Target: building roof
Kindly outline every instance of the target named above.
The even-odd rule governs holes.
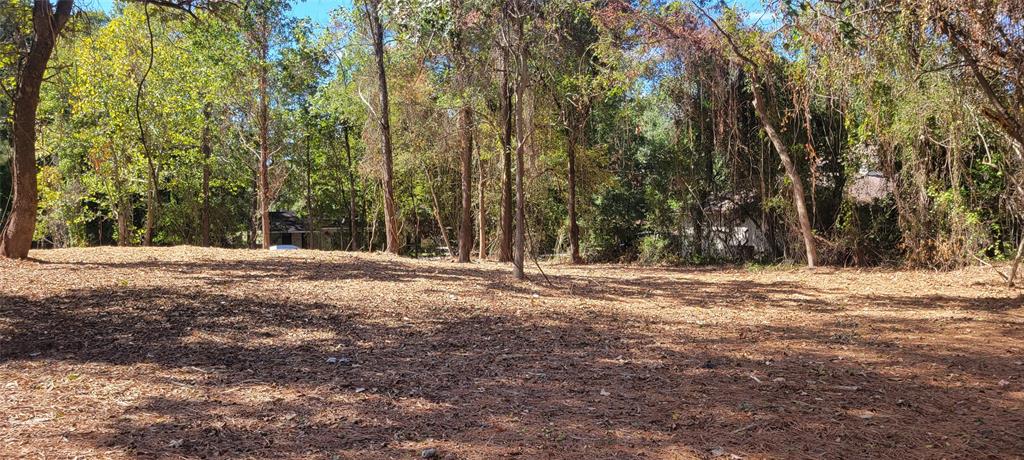
[[[270,221],[271,233],[298,233],[307,232],[308,230],[305,220],[297,216],[294,212],[288,211],[277,211],[275,212],[270,212]]]

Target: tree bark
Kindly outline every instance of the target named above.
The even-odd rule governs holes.
[[[501,178],[500,231],[499,262],[508,262],[512,260],[513,220],[512,173],[512,145],[513,123],[512,119],[513,107],[510,76],[511,71],[508,30],[508,13],[506,8],[503,14],[505,37],[501,52],[501,74],[499,91],[500,99],[500,113],[501,143],[502,147],[501,160],[502,174]]]
[[[118,246],[128,246],[129,241],[128,218],[130,211],[130,206],[122,198],[118,204],[119,209],[116,216],[118,228]]]
[[[18,72],[13,100],[12,141],[14,152],[11,162],[12,192],[12,208],[9,220],[0,239],[0,256],[11,258],[27,258],[31,246],[35,228],[38,201],[37,174],[35,151],[36,132],[35,127],[41,87],[47,65],[59,35],[70,17],[74,0],[58,0],[55,10],[49,0],[34,0],[32,11],[33,40]]]
[[[743,51],[731,35],[723,29],[718,22],[698,5],[694,4],[723,36],[739,59],[749,66],[754,107],[762,126],[778,153],[787,175],[792,182],[793,200],[797,209],[799,224],[804,242],[808,266],[812,267],[816,266],[817,258],[817,253],[811,225],[806,206],[803,185],[798,172],[792,161],[788,148],[778,133],[766,110],[764,97],[761,86],[760,65]]]
[[[268,19],[265,14],[260,19],[260,30],[256,31],[259,49],[258,76],[258,112],[257,116],[259,149],[258,158],[258,202],[262,234],[262,249],[269,249],[271,240],[271,225],[269,211],[270,201],[269,168],[270,157],[269,142],[269,90],[268,86],[269,29]]]
[[[579,251],[579,232],[576,209],[576,155],[578,134],[574,128],[569,137],[569,141],[567,146],[568,168],[568,208],[569,226],[570,262],[573,264],[578,264],[582,262]]]
[[[459,234],[459,245],[458,262],[463,263],[469,262],[473,244],[472,205],[472,170],[473,140],[472,129],[473,125],[471,108],[465,104],[461,110],[460,122],[461,146],[461,216]]]
[[[399,253],[399,240],[393,182],[393,161],[389,111],[388,87],[385,70],[383,36],[383,30],[380,20],[378,8],[380,0],[367,0],[364,7],[372,36],[377,72],[379,92],[378,122],[380,131],[382,156],[382,183],[384,203],[385,223],[385,229],[387,242],[386,251],[395,254]]]
[[[146,218],[144,238],[143,246],[151,246],[153,239],[155,229],[156,215],[158,211],[158,174],[153,160],[151,156],[147,154],[148,187],[147,188],[147,203]]]
[[[209,125],[211,116],[209,107],[204,107],[204,124],[201,137],[201,152],[203,156],[202,187],[201,236],[203,246],[208,248],[211,244],[210,229],[210,185],[211,171],[210,164],[212,151],[210,141]]]
[[[485,187],[486,183],[485,174],[485,163],[482,157],[478,154],[478,240],[479,245],[478,258],[482,260],[487,258],[486,210],[485,201]]]
[[[314,207],[311,176],[312,165],[311,148],[310,141],[307,135],[305,144],[306,176],[306,199],[308,234],[307,232],[309,249],[319,249],[319,234],[315,225],[316,221],[314,213]]]
[[[1022,235],[1021,240],[1018,246],[1016,254],[1009,273],[1007,277],[1008,279],[1008,287],[1015,287],[1015,280],[1017,272],[1021,263],[1024,258],[1024,235]]]
[[[111,139],[110,144],[112,150],[111,155],[114,167],[114,176],[113,180],[114,192],[114,197],[113,210],[115,214],[117,222],[117,241],[118,246],[128,246],[130,241],[128,225],[131,219],[132,211],[131,205],[125,195],[124,188],[124,178],[122,177],[123,159],[114,146],[115,144]]]
[[[525,261],[525,196],[523,180],[524,176],[524,159],[527,141],[530,134],[527,130],[528,124],[524,112],[523,98],[525,97],[528,80],[527,59],[527,46],[524,31],[524,13],[519,11],[517,21],[517,41],[516,45],[517,49],[515,57],[517,74],[515,91],[516,97],[516,138],[517,142],[516,151],[515,190],[516,191],[515,234],[513,261],[513,272],[516,279],[521,280],[525,279],[524,265]]]
[[[343,128],[343,138],[348,170],[349,200],[350,240],[348,246],[348,250],[354,250],[358,247],[357,243],[356,202],[356,197],[355,178],[352,161],[351,150],[349,140],[349,127],[347,123]]]
[[[754,107],[765,131],[778,153],[786,173],[792,184],[792,194],[797,213],[800,229],[804,242],[808,267],[815,267],[817,263],[817,253],[811,224],[805,201],[805,195],[802,181],[796,168],[792,161],[788,148],[778,133],[766,110],[764,103],[764,97],[761,90],[758,72],[751,72]]]

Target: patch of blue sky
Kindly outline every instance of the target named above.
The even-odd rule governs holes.
[[[299,0],[291,2],[290,6],[289,15],[297,19],[302,18],[307,18],[318,25],[327,26],[331,24],[331,12],[340,8],[351,8],[352,4],[352,0]],[[118,0],[80,0],[77,2],[79,7],[85,10],[100,10],[110,13],[115,11]]]

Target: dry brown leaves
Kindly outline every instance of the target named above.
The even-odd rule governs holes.
[[[878,458],[1016,457],[1024,451],[1024,302],[1019,292],[1000,287],[994,274],[976,268],[950,273],[836,270],[677,270],[618,266],[545,267],[554,284],[512,282],[507,267],[492,262],[461,265],[370,255],[300,251],[279,253],[182,247],[34,251],[35,260],[0,264],[0,456],[15,458],[412,458],[433,447],[441,458],[652,458],[763,457]]]

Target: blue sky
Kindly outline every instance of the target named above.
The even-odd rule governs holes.
[[[352,0],[297,0],[292,2],[291,15],[297,18],[307,17],[322,25],[326,25],[330,22],[329,12],[341,6],[350,7]],[[752,20],[756,20],[764,10],[761,0],[725,0],[729,4],[738,4],[751,13]],[[78,0],[83,9],[102,9],[108,11],[112,11],[115,0]],[[771,20],[767,16],[761,23]]]
[[[341,6],[349,7],[351,4],[351,0],[297,0],[292,2],[290,14],[297,18],[307,17],[320,24],[325,25],[329,23],[329,12]],[[92,10],[99,9],[105,10],[109,12],[113,10],[115,0],[80,0],[75,4],[79,4],[83,9],[88,9]]]

